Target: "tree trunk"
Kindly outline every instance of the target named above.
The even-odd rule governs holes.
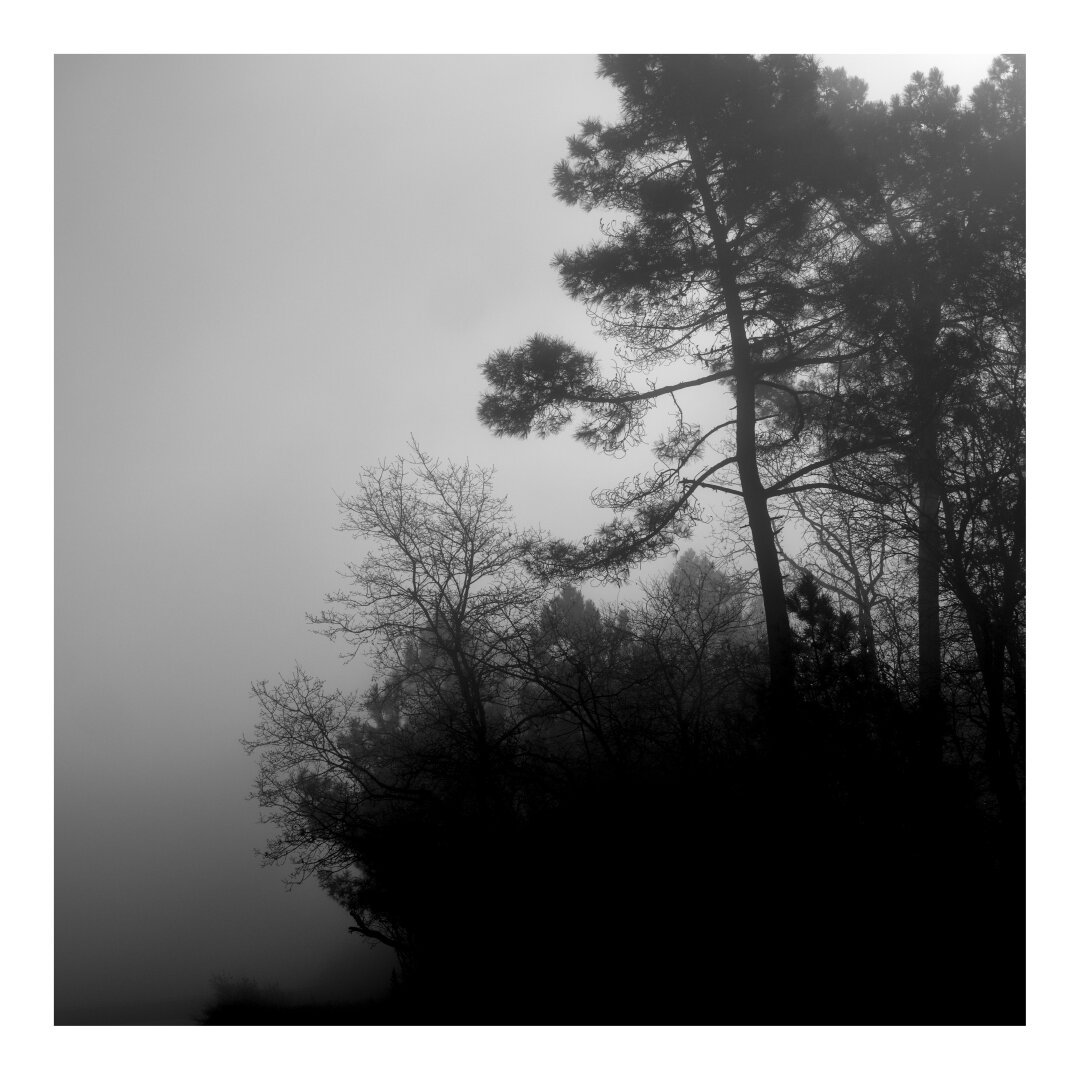
[[[1001,635],[988,626],[983,631],[985,658],[982,664],[988,699],[989,711],[987,731],[987,753],[989,769],[1007,836],[1014,838],[1022,832],[1023,804],[1004,719],[1004,688],[1005,648]]]
[[[1014,759],[1005,722],[1005,687],[1007,640],[1007,620],[1001,611],[997,620],[994,612],[973,588],[964,571],[963,551],[946,502],[944,539],[949,560],[947,568],[949,586],[963,608],[977,658],[987,700],[988,719],[985,757],[992,786],[998,801],[1007,840],[1013,849],[1022,844],[1024,809]]]
[[[909,361],[915,389],[914,446],[918,507],[917,541],[918,686],[920,725],[918,748],[923,765],[932,770],[941,764],[944,742],[944,710],[942,696],[942,672],[940,610],[941,533],[940,526],[941,497],[938,454],[938,404],[933,384],[934,341],[937,329],[926,328],[914,336]]]
[[[852,588],[857,612],[860,655],[865,665],[866,673],[876,682],[879,671],[870,592],[863,579],[853,545],[849,543],[846,551],[847,559],[847,571],[851,574]]]
[[[938,512],[940,501],[936,484],[924,474],[929,462],[921,461],[918,485],[919,510],[917,563],[918,663],[918,684],[919,710],[922,721],[921,746],[927,765],[932,767],[940,764],[944,737],[944,713],[941,691],[942,683],[939,570],[940,566],[940,538],[938,528]]]
[[[736,462],[759,575],[766,625],[771,687],[776,705],[782,710],[793,705],[795,684],[792,640],[782,574],[767,498],[758,470],[756,436],[756,375],[746,334],[740,294],[732,257],[700,149],[692,132],[684,129],[684,136],[693,166],[696,186],[701,198],[713,245],[715,268],[725,301],[726,319],[731,339],[736,403]]]

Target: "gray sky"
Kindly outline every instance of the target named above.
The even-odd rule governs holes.
[[[616,95],[594,76],[594,57],[376,57],[61,56],[55,68],[55,769],[56,1001],[61,1009],[205,998],[214,973],[273,981],[288,989],[341,988],[353,960],[382,979],[386,965],[346,933],[347,917],[312,884],[286,894],[282,870],[262,869],[251,852],[266,836],[246,795],[255,771],[237,743],[257,719],[248,684],[301,665],[338,686],[364,687],[369,675],[360,664],[342,668],[336,649],[304,624],[357,546],[336,531],[335,491],[348,491],[360,467],[403,451],[411,432],[436,455],[498,465],[497,485],[512,500],[519,522],[577,537],[601,520],[587,495],[628,475],[635,461],[610,461],[563,438],[527,443],[497,441],[474,420],[484,357],[541,329],[603,352],[581,307],[560,294],[551,256],[594,237],[597,220],[552,198],[548,177],[580,119],[617,117]],[[980,56],[823,56],[823,62],[868,79],[872,98],[899,91],[911,70],[936,65],[967,94],[992,59]]]

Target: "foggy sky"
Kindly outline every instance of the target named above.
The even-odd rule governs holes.
[[[55,65],[55,938],[58,1017],[95,1005],[119,1023],[141,1003],[205,1001],[215,973],[279,983],[284,989],[342,991],[368,963],[373,981],[386,977],[386,962],[345,932],[349,919],[312,884],[285,893],[285,869],[262,869],[252,853],[267,836],[247,795],[256,769],[237,744],[257,719],[248,684],[301,665],[335,685],[363,689],[371,675],[361,662],[343,668],[336,649],[304,624],[358,546],[337,531],[336,492],[348,492],[360,468],[403,451],[411,433],[435,455],[497,465],[496,487],[512,501],[518,521],[577,538],[602,520],[587,495],[626,476],[651,456],[615,462],[564,439],[498,441],[475,420],[483,359],[541,329],[605,354],[581,306],[562,295],[550,259],[596,236],[597,219],[552,197],[549,176],[580,119],[618,117],[616,96],[588,56],[444,57],[60,56]],[[823,56],[823,62],[867,79],[874,99],[899,91],[911,71],[936,65],[967,94],[992,61],[990,54],[960,57]]]

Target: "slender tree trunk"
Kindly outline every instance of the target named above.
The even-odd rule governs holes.
[[[753,373],[748,358],[744,370],[736,361],[736,454],[741,487],[753,544],[763,599],[769,654],[771,686],[781,700],[791,698],[794,692],[794,671],[791,634],[784,586],[768,503],[757,467],[755,429],[756,396]]]
[[[945,546],[949,557],[948,576],[950,588],[962,606],[971,635],[987,699],[987,727],[986,761],[991,783],[998,801],[1007,839],[1012,847],[1022,844],[1023,822],[1023,802],[1005,721],[1006,618],[994,619],[994,613],[980,597],[965,575],[961,539],[956,533],[947,503],[945,507]]]
[[[921,743],[928,764],[934,766],[940,763],[944,736],[943,717],[939,579],[940,557],[940,541],[938,529],[938,511],[940,504],[937,488],[933,481],[922,475],[918,484],[919,513],[917,563],[918,661],[918,684],[919,706],[923,727]],[[923,472],[929,463],[921,462]]]
[[[999,634],[989,627],[983,631],[985,658],[983,666],[989,706],[987,733],[987,756],[995,790],[999,802],[1003,822],[1010,837],[1016,836],[1022,827],[1023,806],[1004,718],[1004,683],[1005,649]]]
[[[1011,520],[1014,539],[1004,563],[1005,572],[1002,593],[1002,619],[1003,651],[1007,656],[1013,679],[1014,707],[1017,728],[1016,759],[1023,760],[1026,732],[1026,688],[1023,647],[1020,638],[1022,620],[1019,615],[1024,593],[1024,553],[1026,545],[1026,479],[1019,469],[1018,494]],[[1004,670],[1005,660],[1003,655],[1002,664]]]
[[[850,566],[856,603],[860,649],[861,655],[872,678],[876,681],[878,674],[877,650],[874,631],[872,607],[867,589],[863,582],[857,561],[852,552]]]
[[[1004,719],[1004,690],[1005,646],[999,631],[993,625],[988,613],[976,601],[968,615],[987,697],[988,714],[987,727],[986,762],[992,788],[998,801],[1004,843],[1003,852],[1007,863],[1022,870],[1024,835],[1024,807]]]
[[[934,769],[941,764],[944,742],[944,709],[942,697],[942,673],[940,609],[941,532],[940,525],[941,499],[938,453],[938,405],[933,385],[933,344],[937,330],[926,330],[914,337],[910,359],[915,391],[915,471],[918,505],[917,546],[918,682],[919,709],[921,729],[918,741],[920,757],[928,769]]]
[[[1013,682],[1015,703],[1014,704],[1017,730],[1016,743],[1016,754],[1018,762],[1023,763],[1026,749],[1026,682],[1023,650],[1011,633],[1006,645]]]
[[[771,687],[778,706],[783,709],[794,702],[794,669],[792,639],[779,557],[766,493],[758,471],[756,435],[756,375],[746,334],[740,294],[732,257],[699,146],[692,132],[684,129],[684,135],[694,170],[696,187],[701,198],[713,245],[716,274],[724,297],[727,323],[731,339],[736,401],[736,462],[760,580],[766,625]]]

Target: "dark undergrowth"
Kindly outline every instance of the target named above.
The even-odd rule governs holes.
[[[483,829],[476,821],[440,822],[438,850],[413,837],[410,852],[423,852],[422,877],[409,882],[427,902],[415,912],[427,948],[413,956],[406,980],[382,1000],[354,1005],[296,1005],[241,984],[205,1010],[207,1024],[367,1024],[1015,1025],[1025,1023],[1023,880],[993,817],[977,810],[961,776],[944,770],[931,791],[862,756],[852,773],[803,759],[798,769],[747,759],[694,780],[646,774],[595,785],[508,833]]]

